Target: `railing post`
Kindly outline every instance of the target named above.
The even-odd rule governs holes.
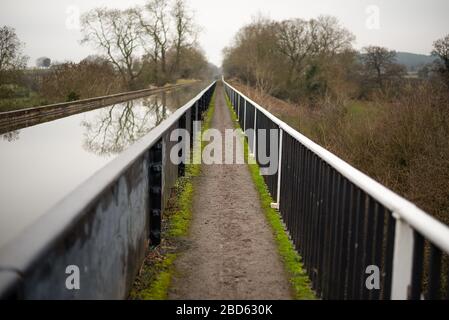
[[[230,92],[230,101],[231,105],[235,110],[235,106],[234,93],[231,89]]]
[[[393,263],[391,300],[406,300],[408,297],[409,289],[411,282],[412,274],[414,239],[414,234],[413,229],[396,214],[393,212],[393,216],[396,220],[395,238],[394,247]]]
[[[246,129],[246,118],[247,102],[245,98],[244,101],[244,113],[243,126],[243,130],[245,133]]]
[[[278,173],[277,186],[277,195],[276,202],[271,204],[271,207],[279,210],[280,206],[280,199],[281,179],[282,158],[283,142],[283,131],[280,127],[279,130],[279,143],[278,166],[277,175]]]
[[[253,143],[253,148],[252,152],[254,153],[251,155],[255,157],[256,153],[256,144],[257,121],[257,109],[258,108],[254,107],[254,126]]]
[[[163,151],[163,143],[161,138],[149,151],[149,200],[149,213],[150,215],[149,228],[150,226],[149,235],[151,245],[158,245],[161,241],[161,220],[162,198],[162,185],[163,167],[162,163]]]
[[[195,121],[199,121],[199,114],[198,105],[198,101],[196,101],[195,104]]]
[[[178,169],[178,177],[183,176],[186,174],[185,173],[186,151],[189,146],[186,144],[187,138],[187,137],[183,136],[185,137],[180,137],[178,138],[178,142],[182,141],[184,145],[182,148],[180,148],[178,156],[180,156],[182,160],[180,164],[179,162]],[[178,128],[181,129],[186,129],[186,115],[184,112],[184,115],[179,118],[178,123]]]
[[[237,101],[237,119],[239,122],[240,118],[240,98],[238,98]],[[234,93],[235,95],[235,90]]]

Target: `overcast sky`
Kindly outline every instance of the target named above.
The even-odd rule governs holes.
[[[260,14],[277,20],[295,17],[308,19],[323,14],[335,15],[356,37],[356,49],[371,44],[384,46],[400,51],[428,54],[431,50],[433,41],[449,33],[449,0],[267,0],[188,0],[189,6],[195,11],[197,23],[202,27],[200,42],[209,60],[217,65],[221,65],[222,49],[229,44],[237,30]],[[74,22],[77,12],[81,13],[98,6],[124,8],[145,3],[145,0],[42,0],[38,1],[28,0],[0,0],[0,26],[7,25],[15,28],[20,39],[26,43],[25,52],[30,58],[30,65],[34,65],[36,58],[46,56],[58,61],[70,60],[78,61],[95,51],[78,43],[82,35]]]

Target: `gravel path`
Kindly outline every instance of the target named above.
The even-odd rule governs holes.
[[[186,249],[175,262],[175,272],[169,292],[169,299],[291,299],[290,287],[269,226],[262,211],[257,191],[254,186],[247,165],[208,165],[202,164],[202,175],[195,180],[195,193],[193,205],[193,218]],[[219,83],[216,90],[215,112],[212,122],[212,127],[224,132],[225,128],[234,128],[224,97],[223,85]]]

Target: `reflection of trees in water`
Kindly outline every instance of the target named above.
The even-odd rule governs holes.
[[[120,153],[125,148],[144,135],[161,122],[172,112],[178,108],[184,105],[191,99],[205,86],[202,82],[188,87],[172,90],[156,95],[115,105],[108,108],[98,109],[95,113],[95,119],[87,119],[81,123],[85,130],[83,143],[86,150],[101,155],[107,155]],[[0,138],[11,143],[20,139],[20,130],[15,130],[6,133],[0,134]]]
[[[153,128],[159,124],[166,118],[168,114],[166,106],[166,94],[147,97],[137,100],[133,100],[123,103],[114,105],[108,108],[100,109],[93,119],[85,120],[80,124],[85,128],[84,147],[89,151],[101,156],[105,156],[119,153],[134,142],[146,134]]]
[[[16,141],[19,140],[20,136],[20,130],[13,130],[15,131],[8,132],[2,135],[2,138],[7,141],[10,142]]]
[[[134,142],[146,134],[152,129],[163,121],[172,112],[185,104],[197,94],[201,88],[201,84],[197,84],[190,87],[183,88],[169,91],[156,95],[115,105],[108,108],[99,109],[94,118],[83,121],[82,125],[85,129],[84,147],[89,151],[101,156],[106,156],[119,153]]]

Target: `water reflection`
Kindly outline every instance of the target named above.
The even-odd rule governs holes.
[[[16,130],[3,134],[2,137],[3,139],[9,142],[12,142],[18,140],[20,136],[20,130]]]
[[[149,97],[136,101],[135,100],[113,106],[107,110],[103,108],[93,119],[81,121],[81,125],[85,128],[83,148],[100,156],[116,154],[120,153],[131,144],[139,139],[159,124],[172,112],[167,110],[166,103],[166,94],[162,94]],[[141,106],[135,106],[138,102]]]
[[[195,85],[152,96],[89,111],[42,123],[6,133],[0,137],[0,247],[26,227],[31,224],[74,189],[113,159],[121,152],[160,123],[178,108],[194,97],[206,84]]]

